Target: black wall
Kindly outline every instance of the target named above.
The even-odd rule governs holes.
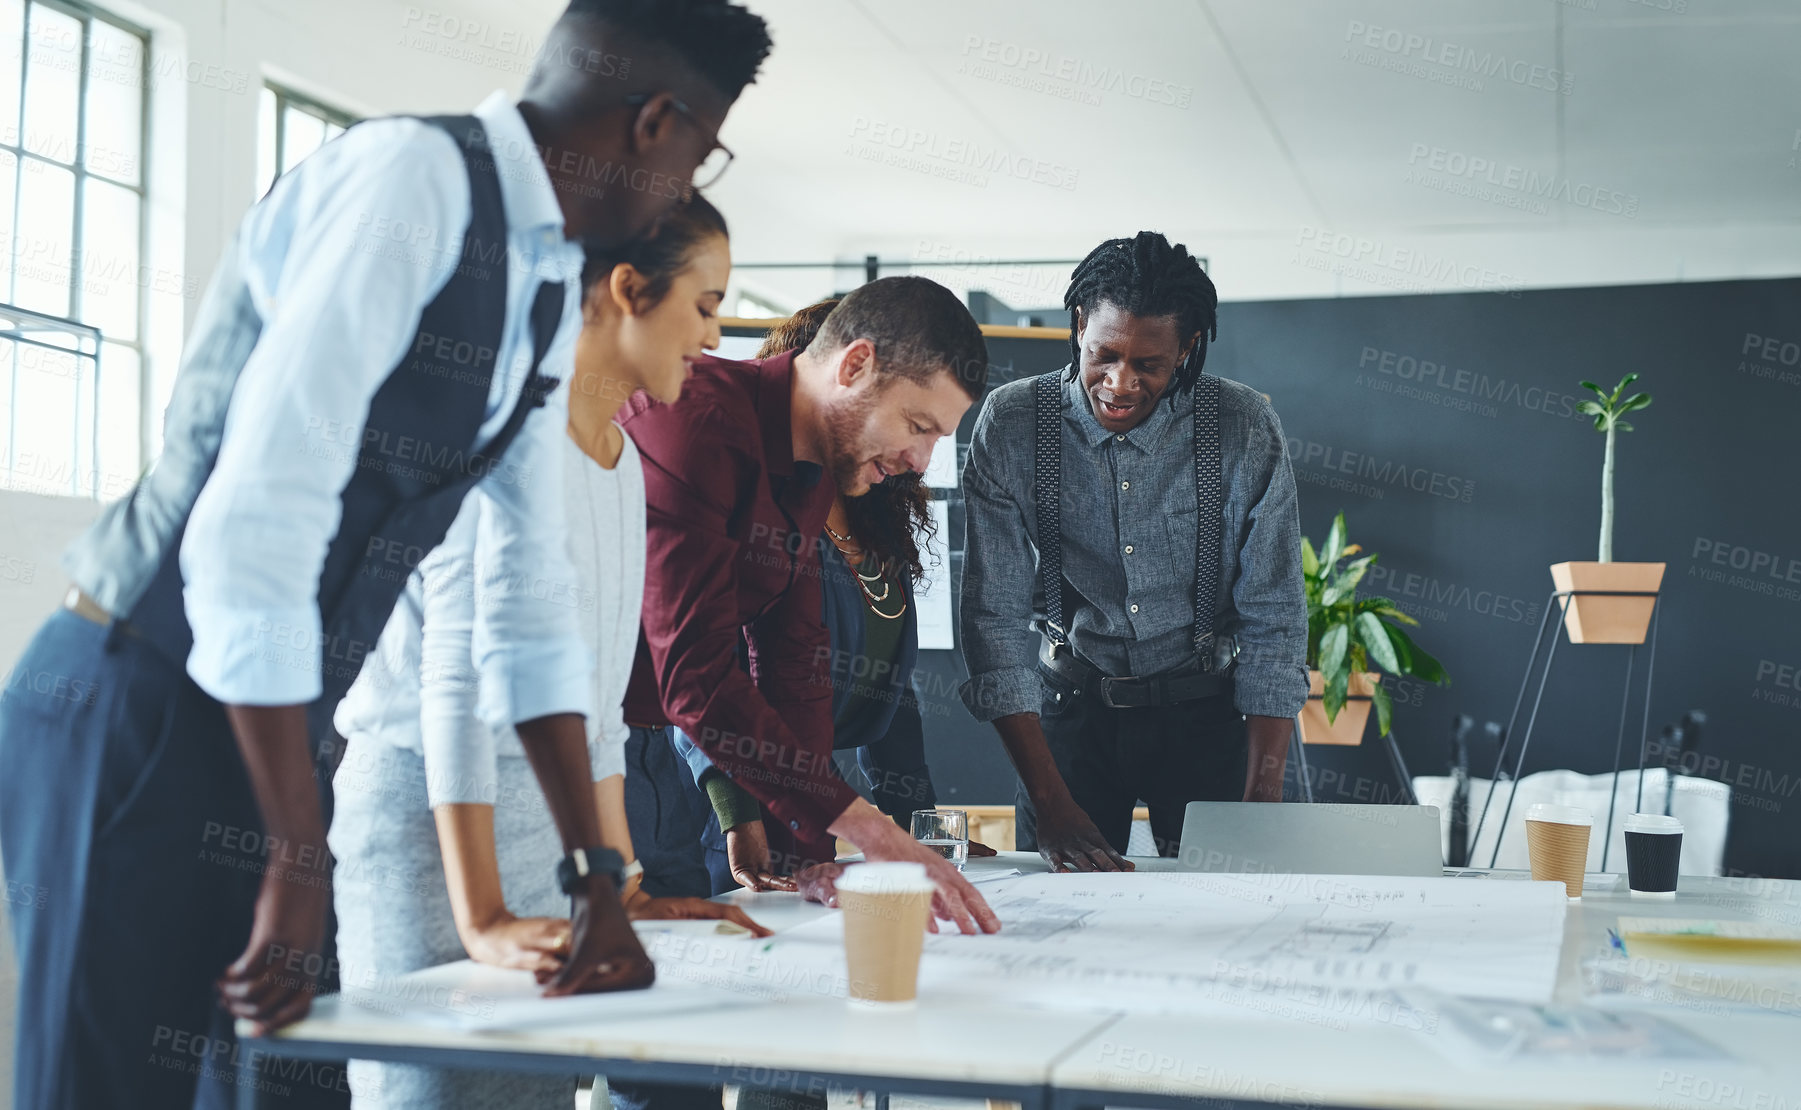
[[[1620,436],[1616,482],[1615,558],[1667,562],[1650,736],[1691,708],[1710,714],[1699,772],[1733,785],[1728,871],[1801,878],[1801,507],[1795,494],[1801,406],[1801,279],[1519,292],[1226,303],[1208,369],[1269,393],[1282,419],[1300,486],[1303,530],[1317,542],[1338,510],[1346,511],[1352,539],[1382,557],[1365,588],[1393,596],[1422,621],[1415,638],[1444,661],[1454,681],[1447,689],[1399,683],[1395,732],[1414,773],[1443,773],[1451,715],[1506,720],[1550,588],[1549,563],[1595,558],[1603,436],[1574,411],[1584,377],[1609,387],[1631,371],[1656,402],[1630,418],[1638,430]],[[1611,767],[1627,648],[1563,643],[1539,719],[1525,772],[1557,766],[1591,773]],[[962,663],[953,652],[924,652],[919,675],[933,770],[944,802],[1011,803],[1013,777],[993,730],[974,724],[954,697]],[[1321,800],[1394,800],[1394,785],[1377,746],[1308,750]],[[1061,366],[1069,357],[1063,341],[990,339],[996,382]],[[953,493],[952,545],[960,548],[963,519]],[[1494,751],[1478,745],[1474,762],[1487,773]],[[1636,745],[1638,692],[1627,747]],[[958,433],[965,445],[974,410]]]

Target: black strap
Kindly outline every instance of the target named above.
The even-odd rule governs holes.
[[[1203,673],[1216,670],[1214,623],[1221,563],[1223,508],[1223,488],[1220,425],[1220,379],[1202,373],[1196,381],[1194,416],[1194,466],[1197,504],[1193,642]],[[1062,442],[1062,398],[1067,368],[1040,375],[1034,382],[1035,409],[1034,498],[1037,522],[1039,563],[1045,594],[1043,630],[1055,656],[1069,644],[1064,622],[1060,508]]]

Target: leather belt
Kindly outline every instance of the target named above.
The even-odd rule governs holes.
[[[104,628],[110,628],[116,624],[121,632],[135,636],[141,635],[128,622],[115,618],[93,598],[78,587],[72,585],[63,601],[63,608],[80,617]]]
[[[1193,670],[1142,677],[1109,677],[1067,650],[1054,651],[1046,639],[1042,643],[1038,663],[1040,671],[1082,692],[1096,697],[1109,708],[1136,708],[1172,705],[1218,695],[1232,689],[1231,670],[1209,673]]]

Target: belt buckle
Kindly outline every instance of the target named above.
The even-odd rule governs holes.
[[[1104,676],[1099,680],[1099,694],[1102,704],[1109,708],[1134,708],[1139,706],[1118,703],[1114,700],[1113,693],[1114,686],[1120,683],[1138,681],[1135,679]]]

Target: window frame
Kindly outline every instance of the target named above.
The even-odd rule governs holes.
[[[268,181],[259,181],[259,196],[265,195],[286,171],[283,166],[287,142],[287,108],[292,107],[317,118],[327,125],[346,129],[361,121],[361,118],[275,80],[265,78],[261,89],[273,95],[275,100],[273,147],[273,175]]]

